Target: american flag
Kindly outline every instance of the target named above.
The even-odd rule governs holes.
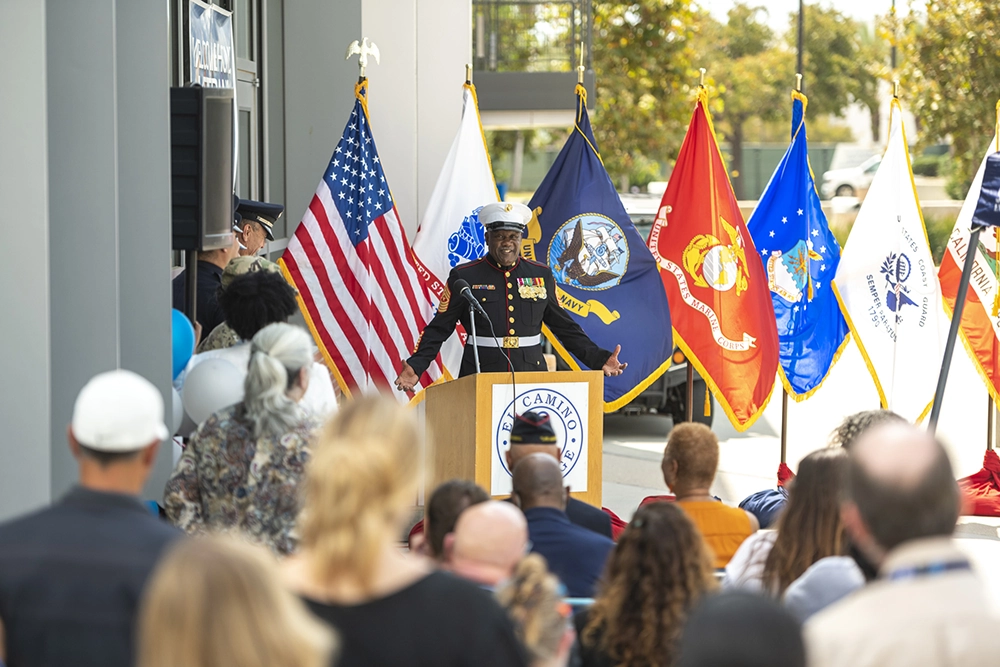
[[[391,391],[401,361],[412,353],[421,331],[434,314],[433,300],[416,269],[405,233],[394,205],[372,134],[366,105],[367,81],[357,85],[354,109],[315,194],[280,261],[290,282],[299,290],[300,305],[320,349],[346,395],[356,392]],[[443,373],[439,357],[423,376],[416,390],[428,386]],[[394,392],[402,400],[409,400],[402,393]]]

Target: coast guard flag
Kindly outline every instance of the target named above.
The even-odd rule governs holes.
[[[980,235],[960,327],[960,333],[994,401],[1000,400],[1000,350],[997,345],[1000,338],[1000,286],[998,260],[1000,253],[996,227],[987,227]],[[983,186],[988,158],[996,156],[1000,148],[1000,131],[991,141],[959,214],[949,240],[938,274],[942,293],[948,312],[953,313],[963,266],[969,249],[970,229]]]
[[[355,86],[356,103],[342,135],[312,200],[279,263],[288,279],[299,292],[299,305],[317,343],[345,395],[357,392],[389,391],[403,402],[409,398],[392,389],[391,381],[398,375],[399,360],[410,356],[419,334],[434,314],[433,300],[416,268],[383,171],[372,134],[366,106],[367,79]],[[443,373],[439,357],[420,379],[419,387],[427,387]]]
[[[627,404],[669,367],[673,347],[668,303],[659,280],[656,263],[630,220],[599,155],[586,108],[586,90],[577,85],[577,111],[575,128],[529,204],[534,213],[523,244],[523,256],[550,265],[556,282],[558,300],[597,345],[612,350],[620,343],[628,367],[620,376],[605,378],[605,410],[611,412]],[[581,366],[544,327],[543,331],[558,352],[576,370]]]
[[[778,363],[778,338],[767,280],[761,260],[746,227],[721,156],[707,107],[707,92],[701,87],[694,112],[647,243],[661,267],[661,275],[673,318],[676,343],[706,383],[736,429],[741,432],[749,428],[765,409],[774,385]]]
[[[439,301],[447,298],[447,280],[450,270],[460,264],[479,259],[486,255],[485,230],[478,220],[478,212],[485,204],[499,201],[478,109],[475,87],[467,82],[464,86],[463,114],[459,128],[434,189],[413,243],[414,259],[434,298]],[[446,371],[452,377],[458,377],[464,347],[465,333],[460,323],[455,333],[442,346],[441,355]]]
[[[792,141],[772,177],[748,223],[748,228],[764,265],[778,329],[780,374],[788,394],[800,401],[810,396],[821,385],[846,343],[849,335],[847,325],[831,287],[840,259],[840,246],[830,230],[817,193],[808,160],[806,127],[804,115],[808,100],[802,93],[792,92],[793,108]]]
[[[889,142],[843,251],[834,286],[848,323],[877,387],[883,408],[891,409],[909,420],[920,421],[929,411],[934,395],[946,337],[947,319],[944,313],[938,281],[912,176],[900,103],[892,101]]]

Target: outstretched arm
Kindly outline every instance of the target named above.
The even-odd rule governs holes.
[[[614,368],[625,368],[617,362],[617,350],[613,353],[598,346],[590,339],[580,326],[561,305],[556,294],[556,283],[550,272],[546,278],[547,302],[543,322],[558,339],[563,346],[592,370],[605,370],[605,375],[609,375],[605,365],[611,363],[614,359]]]
[[[436,357],[442,345],[453,333],[463,311],[463,306],[458,298],[452,298],[451,289],[455,276],[454,269],[450,275],[438,311],[422,332],[415,351],[408,359],[402,361],[399,375],[395,381],[395,386],[401,391],[411,391],[418,382],[420,377]]]

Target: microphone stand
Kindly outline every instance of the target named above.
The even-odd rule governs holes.
[[[470,303],[469,307],[471,327],[471,333],[473,340],[473,344],[475,367],[476,375],[481,372],[479,355],[478,350],[478,346],[476,342],[476,323],[475,321],[477,312],[476,311],[475,303]]]

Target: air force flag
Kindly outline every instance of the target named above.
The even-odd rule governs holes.
[[[554,273],[560,305],[575,317],[591,339],[598,345],[609,350],[620,344],[629,366],[622,375],[605,379],[605,411],[615,411],[628,403],[668,368],[673,348],[671,324],[667,301],[654,258],[629,218],[600,157],[587,114],[585,89],[578,85],[575,129],[529,203],[535,214],[526,233],[523,250],[525,257],[548,264]],[[545,330],[547,337],[566,362],[578,370],[577,361]]]
[[[820,387],[848,339],[848,328],[831,286],[840,258],[840,248],[827,223],[808,162],[806,127],[804,117],[808,98],[797,92],[793,94],[792,141],[772,177],[748,223],[748,228],[765,268],[778,328],[780,371],[785,388],[795,400],[804,400]]]

